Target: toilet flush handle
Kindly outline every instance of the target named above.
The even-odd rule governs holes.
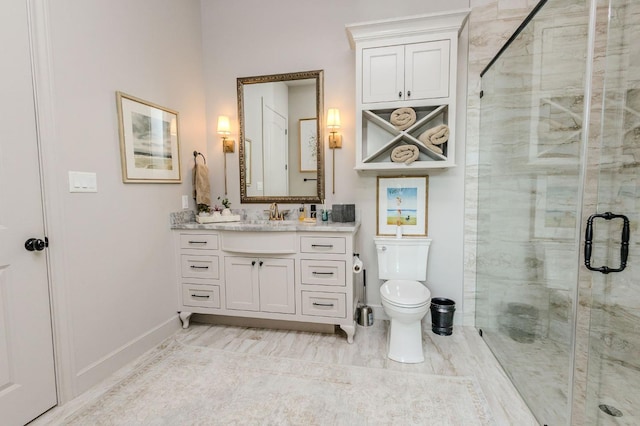
[[[379,247],[378,250],[385,251],[387,250],[387,247],[385,246],[381,246],[383,247]]]

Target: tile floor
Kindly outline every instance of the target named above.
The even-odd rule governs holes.
[[[534,425],[538,424],[476,330],[471,327],[456,327],[452,336],[437,336],[426,327],[423,331],[426,362],[418,364],[401,364],[388,359],[385,352],[388,321],[377,320],[372,327],[357,327],[354,344],[347,344],[345,335],[339,330],[332,334],[193,323],[188,329],[179,331],[176,336],[183,344],[225,350],[231,356],[235,353],[243,353],[274,357],[287,358],[396,371],[413,372],[422,374],[452,376],[471,376],[476,378],[488,403],[488,409],[493,416],[497,425]],[[64,418],[92,401],[143,362],[139,359],[119,371],[103,383],[61,407],[56,407],[32,423],[34,425],[62,425]],[[455,398],[455,394],[443,397]]]

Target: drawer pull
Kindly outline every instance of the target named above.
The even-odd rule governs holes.
[[[312,304],[313,306],[328,307],[332,307],[335,305],[332,303],[323,303],[313,302]]]
[[[205,244],[206,246],[207,242],[208,241],[191,241],[191,240],[187,242],[190,244]]]
[[[335,273],[333,272],[322,272],[312,271],[312,274],[315,275],[332,275]]]
[[[313,244],[310,246],[314,247],[321,248],[333,248],[333,245],[331,244]]]
[[[206,299],[210,298],[210,295],[203,295],[191,294],[191,297],[198,298],[206,298]]]
[[[190,268],[195,269],[209,269],[209,266],[204,266],[190,265]]]

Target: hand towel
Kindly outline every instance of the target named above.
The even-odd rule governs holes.
[[[416,120],[416,111],[412,108],[405,107],[394,110],[391,114],[390,118],[390,122],[399,130],[404,130],[414,124]]]
[[[419,155],[419,151],[417,147],[412,145],[400,145],[393,149],[391,155],[391,160],[394,162],[403,162],[408,165],[417,160]]]
[[[204,164],[198,164],[196,163],[193,169],[192,176],[193,192],[193,196],[196,201],[196,205],[204,204],[210,207],[211,205],[211,199],[208,167]]]

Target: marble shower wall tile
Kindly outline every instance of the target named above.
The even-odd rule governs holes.
[[[516,6],[513,1],[503,0],[470,0],[470,6],[472,10],[469,20],[469,44],[468,87],[465,183],[464,278],[464,304],[465,308],[463,325],[475,325],[476,271],[475,264],[477,256],[477,227],[479,140],[480,112],[480,92],[481,84],[480,73],[524,19],[536,2],[532,0],[519,0]]]

